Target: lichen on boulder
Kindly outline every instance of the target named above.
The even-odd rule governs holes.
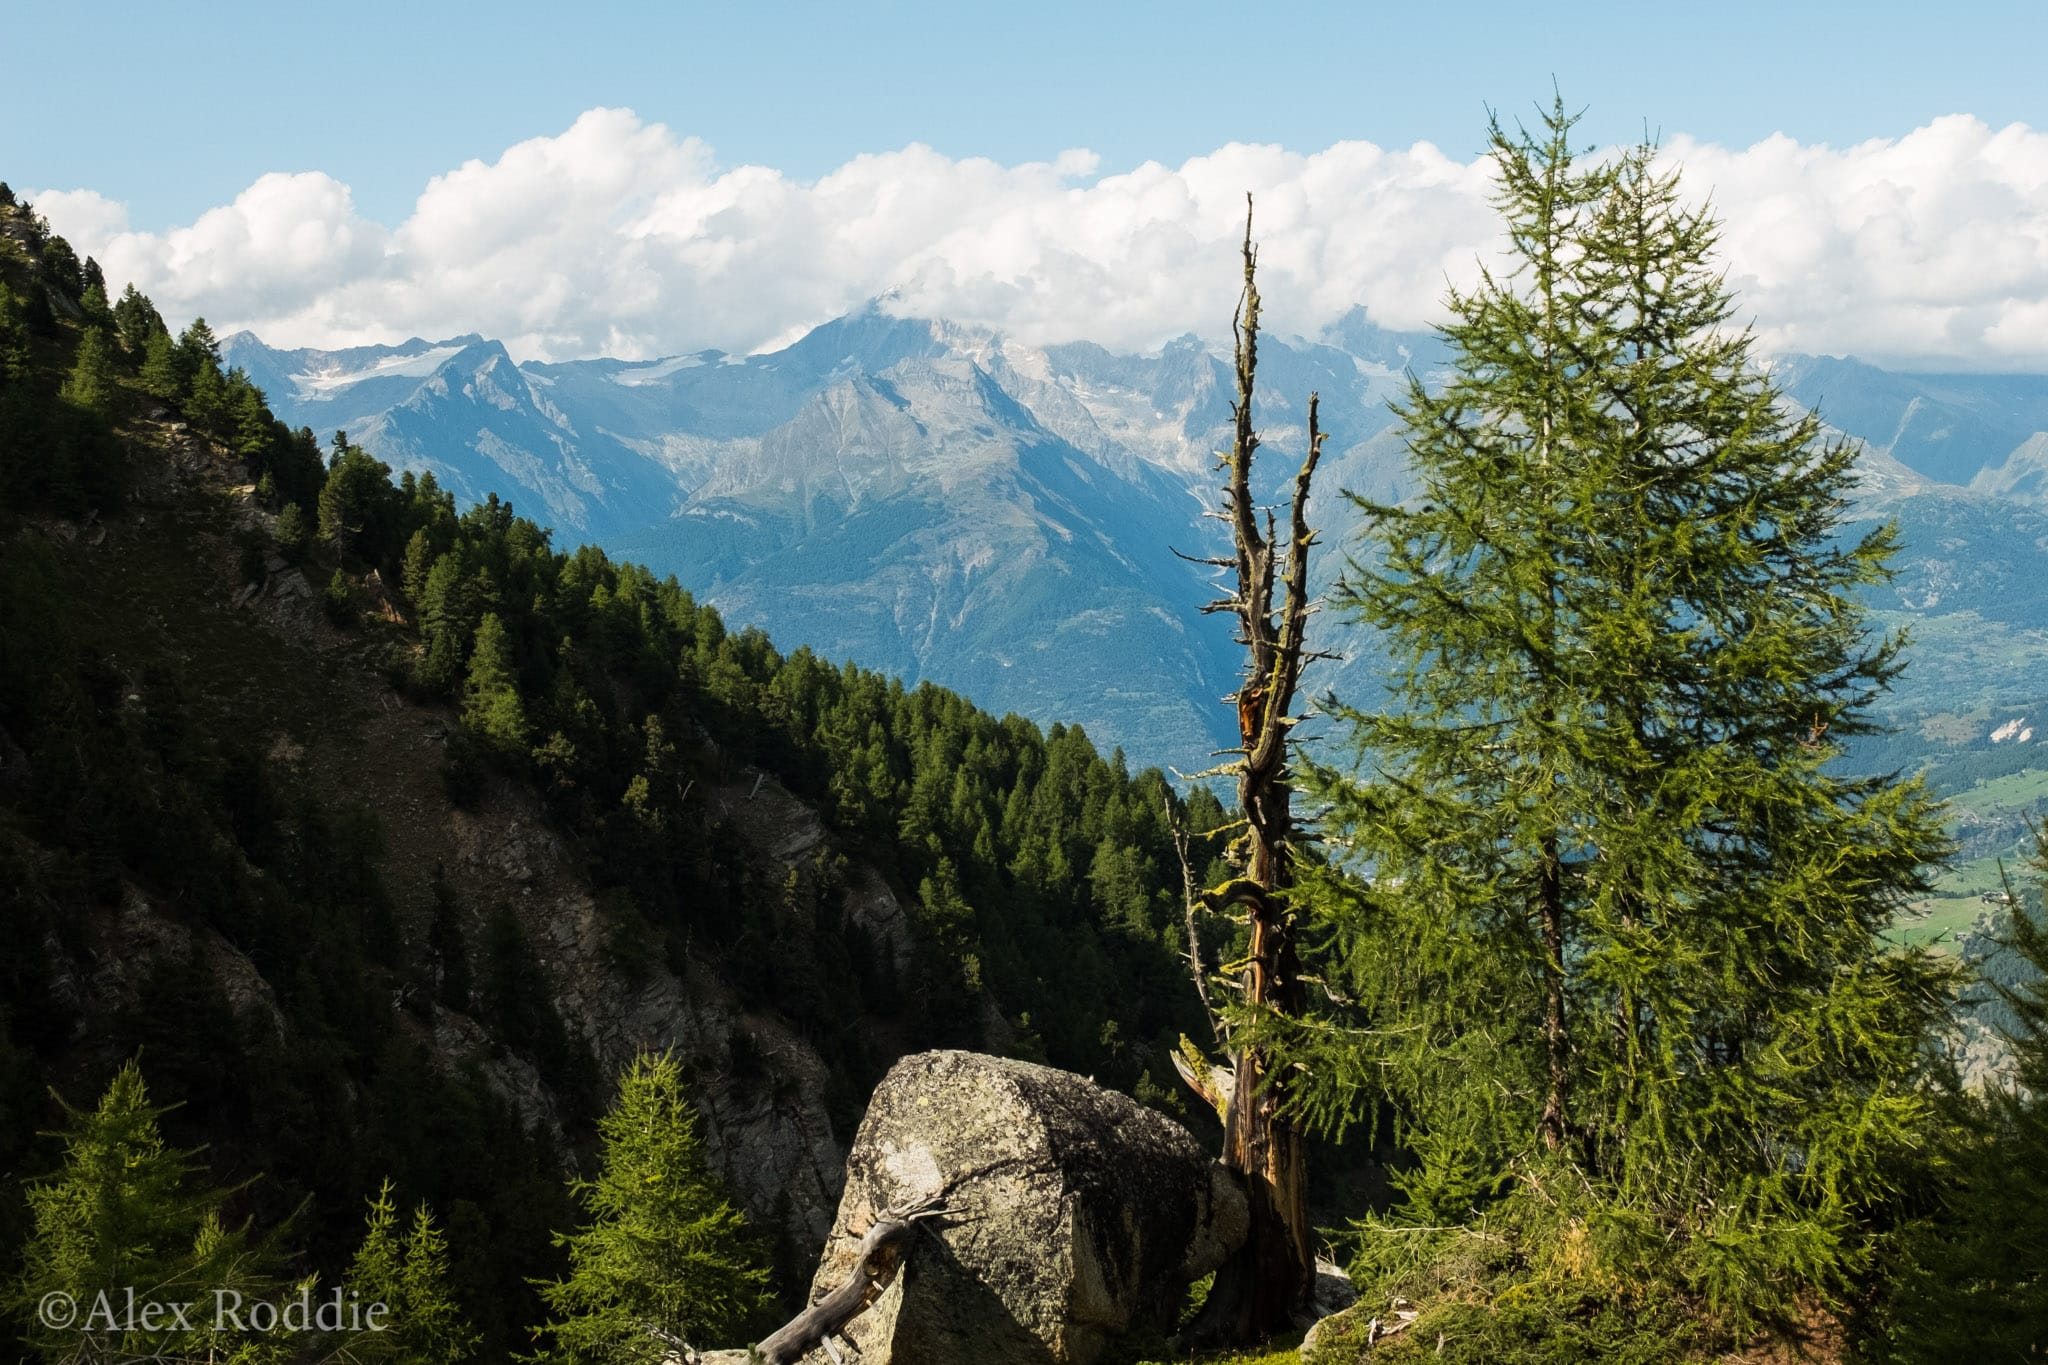
[[[814,1301],[848,1278],[861,1237],[881,1212],[936,1197],[950,1211],[909,1249],[901,1273],[846,1330],[864,1365],[1015,1365],[1092,1361],[1111,1340],[1128,1333],[1169,1329],[1190,1282],[1214,1269],[1244,1240],[1247,1217],[1243,1191],[1190,1134],[1169,1119],[1083,1077],[1042,1066],[963,1052],[941,1051],[904,1058],[879,1084],[849,1155],[845,1192],[813,1286]]]

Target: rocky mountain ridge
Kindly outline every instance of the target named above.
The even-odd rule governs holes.
[[[589,539],[673,574],[734,618],[821,652],[958,688],[994,709],[1075,720],[1140,760],[1193,769],[1231,739],[1220,697],[1234,686],[1229,642],[1198,615],[1211,594],[1202,574],[1172,553],[1210,550],[1211,453],[1226,441],[1232,378],[1217,347],[1191,335],[1139,356],[1080,342],[1032,347],[987,330],[894,315],[879,301],[772,353],[514,364],[500,347],[472,336],[336,352],[274,351],[246,333],[227,339],[223,354],[265,388],[287,422],[347,431],[399,468],[428,469],[465,499],[494,490],[556,526],[559,538]],[[1864,445],[1866,479],[1850,532],[1897,517],[1906,538],[1899,579],[1876,605],[1945,638],[1980,622],[2003,635],[1997,650],[1972,649],[1968,666],[2004,694],[2048,690],[2048,598],[2043,569],[2041,428],[2048,427],[2048,378],[1898,375],[1849,359],[1791,356],[1772,364],[1785,393]],[[1330,440],[1311,513],[1325,529],[1318,576],[1333,578],[1358,518],[1342,491],[1395,502],[1410,493],[1404,448],[1390,408],[1412,368],[1433,383],[1448,359],[1435,336],[1385,331],[1359,309],[1318,340],[1269,336],[1262,341],[1258,416],[1274,479],[1300,450],[1306,394],[1318,391]],[[1351,662],[1311,681],[1356,696],[1377,690],[1373,645],[1322,619]],[[1949,694],[1959,680],[1950,652],[1925,669],[1929,686]]]

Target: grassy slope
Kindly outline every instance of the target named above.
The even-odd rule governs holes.
[[[1962,818],[2013,834],[2002,850],[1956,860],[1937,877],[1935,895],[1914,903],[1894,928],[1892,937],[1903,944],[1928,945],[1950,952],[1996,908],[1986,897],[2004,893],[2006,876],[2016,868],[2030,846],[2021,822],[2048,809],[2048,771],[2029,769],[1975,784],[1967,790],[1945,794]]]

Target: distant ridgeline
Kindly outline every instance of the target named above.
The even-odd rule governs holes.
[[[102,275],[9,195],[0,208],[0,1082],[0,1170],[40,1174],[56,1164],[50,1087],[82,1106],[137,1054],[172,1141],[202,1144],[234,1212],[287,1230],[300,1270],[333,1270],[361,1227],[362,1202],[387,1177],[448,1221],[456,1291],[496,1352],[538,1314],[529,1280],[559,1269],[547,1232],[570,1221],[561,1164],[583,1151],[622,1051],[678,1036],[731,1171],[759,1165],[747,1114],[819,1102],[802,1057],[821,1059],[825,1106],[795,1164],[831,1165],[875,1078],[904,1051],[957,1044],[1053,1062],[1177,1108],[1165,1050],[1204,1019],[1188,981],[1174,824],[1191,829],[1197,876],[1220,855],[1218,803],[1097,751],[1081,728],[990,716],[951,692],[775,649],[760,630],[734,631],[678,585],[588,546],[568,554],[492,492],[464,510],[431,473],[399,479],[362,446],[281,424],[242,369],[224,368],[203,320],[176,338],[133,287],[110,303]],[[748,1189],[795,1288],[818,1239],[775,1219],[775,1195]],[[550,833],[520,845],[543,869],[498,876],[517,813],[531,808]],[[13,1178],[0,1196],[0,1264],[11,1266],[30,1224]],[[398,745],[366,737],[395,706],[413,716]],[[769,800],[798,836],[779,852],[763,843]],[[856,923],[852,887],[901,914]],[[577,910],[548,918],[536,889]]]
[[[1229,424],[1227,359],[1187,336],[1150,355],[1120,355],[1088,343],[1036,346],[981,329],[895,315],[878,303],[827,323],[778,352],[743,357],[710,352],[651,361],[514,362],[499,343],[476,336],[330,351],[274,349],[244,332],[221,344],[290,422],[348,434],[395,467],[430,472],[465,505],[496,492],[557,529],[679,577],[732,621],[762,625],[780,642],[955,688],[994,710],[1076,721],[1135,760],[1193,770],[1232,739],[1217,699],[1234,685],[1227,634],[1199,626],[1210,585],[1171,552],[1216,553],[1220,530],[1199,516]],[[2008,717],[2048,718],[2048,415],[2048,377],[1895,374],[1853,359],[1790,356],[1773,363],[1774,383],[1866,446],[1848,537],[1895,516],[1903,533],[1895,580],[1867,596],[1885,626],[1909,626],[1917,642],[1884,714],[1933,747],[1864,750],[1878,767],[1967,757]],[[1311,512],[1325,549],[1315,571],[1327,583],[1354,541],[1359,516],[1342,491],[1398,503],[1413,490],[1408,450],[1387,406],[1410,369],[1434,385],[1447,371],[1440,339],[1383,330],[1356,311],[1318,339],[1264,337],[1257,419],[1275,478],[1299,459],[1305,394],[1318,390],[1329,443]],[[1385,672],[1374,642],[1329,615],[1319,618],[1320,644],[1353,657],[1310,672],[1308,686],[1358,701],[1376,694]],[[2048,724],[1998,753],[2039,755]]]

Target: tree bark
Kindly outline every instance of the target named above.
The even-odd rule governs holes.
[[[1568,1132],[1569,1073],[1568,1040],[1565,1015],[1564,934],[1565,909],[1560,856],[1556,835],[1548,835],[1543,841],[1539,899],[1543,953],[1544,1003],[1543,1029],[1548,1073],[1545,1103],[1539,1122],[1539,1134],[1546,1149],[1555,1152],[1564,1146]]]
[[[1248,198],[1243,297],[1234,323],[1237,394],[1221,516],[1232,529],[1234,556],[1213,562],[1234,572],[1233,594],[1204,610],[1233,612],[1247,653],[1245,677],[1235,698],[1243,756],[1220,772],[1235,772],[1245,833],[1234,847],[1244,875],[1204,897],[1212,909],[1240,909],[1247,917],[1251,939],[1240,982],[1245,1010],[1299,1015],[1305,1007],[1289,908],[1278,894],[1291,886],[1294,851],[1288,733],[1296,719],[1291,712],[1306,653],[1308,553],[1316,537],[1306,521],[1306,501],[1323,442],[1315,394],[1308,403],[1308,451],[1292,486],[1284,578],[1271,513],[1262,529],[1251,491],[1251,466],[1259,441],[1252,419],[1260,304]],[[1305,1200],[1304,1136],[1283,1112],[1288,1092],[1286,1077],[1263,1047],[1248,1044],[1237,1049],[1233,1088],[1225,1112],[1224,1165],[1244,1177],[1250,1208],[1250,1232],[1244,1248],[1218,1272],[1196,1335],[1247,1342],[1286,1329],[1307,1303],[1313,1286],[1314,1258]]]

